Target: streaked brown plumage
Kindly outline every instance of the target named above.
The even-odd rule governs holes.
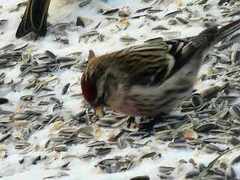
[[[130,115],[137,115],[154,117],[160,114],[170,112],[185,96],[190,95],[197,74],[201,64],[201,60],[206,51],[215,44],[234,32],[240,28],[240,19],[221,28],[215,26],[204,31],[197,36],[184,39],[177,39],[168,41],[164,41],[160,38],[156,40],[148,41],[141,45],[131,47],[115,52],[96,57],[91,51],[87,68],[83,74],[81,82],[83,95],[88,102],[95,108],[101,106],[110,106],[113,110]]]

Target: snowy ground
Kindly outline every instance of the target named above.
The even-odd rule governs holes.
[[[50,9],[49,14],[49,22],[52,26],[49,29],[48,35],[35,41],[20,39],[15,39],[15,32],[24,10],[24,6],[18,10],[12,11],[21,0],[1,0],[0,11],[0,19],[6,19],[9,21],[4,25],[0,27],[0,48],[12,43],[17,46],[28,43],[28,48],[26,51],[26,55],[30,52],[34,54],[42,53],[48,50],[59,56],[65,56],[74,52],[81,52],[77,58],[81,64],[86,58],[90,49],[93,49],[97,55],[99,55],[126,47],[130,45],[138,44],[147,39],[161,36],[167,39],[190,36],[198,34],[204,28],[202,23],[197,20],[187,24],[168,25],[168,19],[162,17],[168,13],[172,12],[186,5],[190,0],[182,1],[182,5],[178,4],[173,0],[164,2],[159,4],[155,3],[154,7],[164,10],[163,11],[152,14],[160,18],[154,21],[144,17],[133,19],[129,18],[129,26],[114,20],[106,20],[106,17],[98,12],[100,8],[115,8],[129,7],[132,16],[136,15],[135,12],[138,9],[151,6],[151,2],[146,3],[141,0],[109,0],[105,3],[94,0],[88,5],[82,8],[78,7],[80,0],[71,3],[57,9]],[[56,176],[55,179],[77,180],[81,179],[96,180],[126,180],[136,176],[149,176],[151,180],[159,179],[159,166],[166,166],[177,167],[172,174],[173,179],[184,179],[187,172],[194,167],[191,163],[181,163],[181,159],[188,162],[192,159],[198,164],[203,164],[207,166],[211,161],[217,157],[217,153],[207,153],[197,148],[193,149],[189,148],[172,148],[167,145],[171,142],[158,141],[155,137],[139,140],[139,143],[150,141],[147,145],[136,148],[129,146],[120,150],[114,147],[111,152],[106,155],[86,160],[81,159],[78,157],[85,154],[89,151],[86,143],[71,145],[66,152],[46,151],[44,147],[48,139],[55,134],[61,129],[58,125],[53,123],[46,126],[42,129],[33,133],[26,142],[32,144],[28,150],[21,151],[16,149],[14,143],[0,143],[0,159],[1,157],[1,151],[7,153],[7,157],[0,160],[0,178],[6,180],[25,179],[34,180],[41,180],[47,177]],[[60,113],[66,118],[70,114],[77,114],[83,107],[82,97],[73,98],[71,95],[81,93],[79,80],[82,72],[76,68],[72,68],[69,70],[61,70],[51,74],[58,79],[50,85],[59,100],[64,102],[63,110]],[[30,104],[20,101],[20,96],[33,94],[32,90],[23,88],[33,76],[29,75],[24,78],[21,86],[17,86],[16,91],[12,91],[7,85],[0,88],[0,96],[8,98],[11,102],[7,105],[2,105],[2,109],[21,113],[24,109],[39,110],[43,112],[53,113],[51,108],[47,107],[38,107],[34,102]],[[95,165],[102,160],[119,156],[133,155],[138,157],[151,152],[156,152],[161,154],[161,158],[154,159],[147,158],[138,163],[132,168],[124,172],[108,174]],[[193,6],[192,10],[196,19],[209,13],[216,17],[218,23],[224,23],[229,18],[219,19],[220,11],[218,10],[216,1],[213,0],[208,3],[213,5],[210,12],[203,12],[201,6]],[[13,81],[17,82],[21,79],[20,75],[19,65],[14,66],[16,67],[0,71],[6,72],[5,82]],[[97,31],[104,36],[104,40],[100,41],[98,37],[84,38],[80,38],[81,35],[92,30],[100,21],[101,23]],[[108,130],[101,130],[100,135],[95,136],[93,140],[106,140],[114,134],[118,133],[118,129]],[[53,26],[59,23],[71,23],[66,29],[66,34],[62,35]],[[74,25],[78,16],[83,17],[87,27],[77,27]],[[152,28],[160,24],[169,28],[167,31],[153,31]],[[62,89],[67,83],[71,84],[69,92],[63,96],[61,95]],[[34,165],[32,161],[36,156],[47,157],[47,158]],[[120,38],[126,36],[137,39],[127,43],[120,41]],[[13,131],[12,136],[22,138],[21,130],[17,128]],[[69,45],[56,40],[59,36],[63,36],[69,40]],[[204,87],[209,81],[197,84],[197,87]],[[205,65],[202,69],[201,73],[206,73],[206,68],[210,65]],[[67,162],[71,162],[65,169],[60,167]],[[40,101],[40,95],[34,101]],[[49,76],[40,79],[45,81]],[[23,163],[18,162],[24,159]],[[185,18],[186,14],[181,16]]]

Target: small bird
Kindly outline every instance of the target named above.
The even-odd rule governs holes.
[[[199,35],[183,39],[176,39],[164,41],[162,38],[147,41],[141,45],[137,45],[97,57],[95,55],[93,51],[90,51],[87,66],[81,78],[81,83],[82,93],[85,99],[96,111],[100,115],[103,106],[110,107],[112,110],[133,116],[158,117],[159,115],[169,113],[178,105],[180,101],[191,93],[199,70],[201,65],[201,60],[208,50],[215,44],[222,40],[236,31],[240,29],[240,19],[222,27],[214,26],[202,31]]]

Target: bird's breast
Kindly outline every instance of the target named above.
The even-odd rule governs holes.
[[[129,115],[140,115],[138,110],[136,106],[134,101],[130,98],[128,98],[128,90],[125,89],[123,85],[118,85],[118,87],[116,89],[112,90],[108,99],[107,100],[106,104],[114,111],[123,113]]]

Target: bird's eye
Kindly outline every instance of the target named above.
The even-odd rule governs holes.
[[[87,79],[84,73],[81,78],[81,83],[82,93],[87,102],[93,106],[94,104],[95,98],[96,100],[97,92],[96,87],[94,83],[95,82],[91,82],[88,77]]]

